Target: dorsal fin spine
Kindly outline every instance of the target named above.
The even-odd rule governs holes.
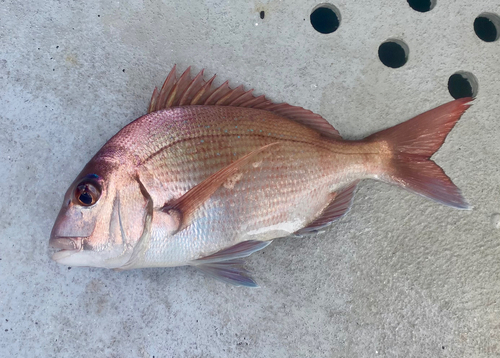
[[[192,105],[197,105],[203,103],[210,94],[211,87],[216,75],[214,75],[211,79],[202,85],[200,89],[196,94],[191,102]]]
[[[157,102],[157,105],[156,110],[158,110],[166,107],[166,103],[172,89],[176,81],[176,65],[174,65],[174,66],[169,74],[166,79],[160,91],[160,96]]]
[[[155,106],[156,108],[157,101],[159,94],[157,87],[155,87],[155,88],[152,95],[150,102],[149,108],[148,109],[148,113],[155,111]]]
[[[234,99],[239,97],[239,96],[245,92],[243,88],[243,85],[241,85],[236,88],[232,90],[228,87],[231,90],[221,98],[214,104],[217,105],[230,105],[228,104],[234,100]]]
[[[206,100],[204,104],[206,105],[210,105],[212,102],[216,102],[216,100],[221,94],[225,94],[229,89],[228,81],[225,81],[222,85],[215,90]]]
[[[262,102],[265,102],[266,100],[265,96],[264,95],[260,95],[260,96],[254,98],[247,101],[248,102],[244,102],[239,106],[243,107],[254,108],[253,106],[254,106]]]
[[[170,107],[178,105],[177,100],[183,93],[186,88],[183,88],[187,86],[186,82],[186,78],[190,78],[190,67],[188,67],[184,72],[179,79],[175,84],[169,97],[167,101],[166,107]]]
[[[176,66],[174,66],[167,77],[160,91],[155,90],[151,99],[149,108],[149,112],[156,111],[174,106],[189,105],[207,105],[230,106],[259,109],[271,112],[299,123],[315,130],[328,137],[338,140],[342,139],[339,134],[331,125],[331,124],[319,115],[303,108],[283,103],[276,104],[262,96],[255,97],[252,93],[253,90],[245,91],[243,86],[239,86],[234,89],[230,88],[228,81],[217,87],[213,86],[214,76],[206,83],[203,79],[203,70],[192,79],[190,68],[186,69],[179,79],[176,78]]]
[[[201,70],[195,77],[191,82],[189,86],[181,98],[179,104],[180,106],[184,105],[188,105],[191,104],[192,98],[190,98],[191,93],[195,90],[197,85],[201,82],[203,81],[203,74],[204,70]]]
[[[253,98],[252,92],[255,91],[252,89],[250,90],[245,92],[240,96],[236,98],[231,102],[227,105],[230,106],[238,106],[240,105],[249,99]]]

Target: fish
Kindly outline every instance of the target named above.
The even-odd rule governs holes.
[[[324,229],[349,212],[358,183],[365,179],[373,179],[395,185],[448,206],[460,209],[470,209],[460,190],[430,157],[443,145],[448,134],[471,104],[473,98],[461,98],[439,106],[413,118],[360,140],[344,140],[336,129],[323,117],[301,107],[271,101],[263,95],[256,96],[242,86],[231,88],[228,81],[219,86],[214,85],[215,75],[206,82],[203,70],[193,77],[189,67],[179,78],[174,65],[160,90],[154,89],[147,113],[124,127],[105,144],[86,165],[69,187],[51,233],[49,245],[57,250],[51,258],[62,265],[100,267],[119,271],[155,267],[192,266],[219,280],[239,286],[256,287],[257,283],[244,265],[243,258],[268,246],[274,239],[315,233]]]

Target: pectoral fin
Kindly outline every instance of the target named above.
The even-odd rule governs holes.
[[[249,273],[243,266],[243,261],[241,258],[246,257],[257,251],[266,247],[273,241],[268,241],[264,242],[260,241],[250,240],[238,244],[192,262],[189,264],[218,280],[238,286],[253,287],[258,287],[257,283],[250,277]]]
[[[189,225],[194,213],[212,196],[215,191],[240,169],[247,164],[259,154],[270,147],[279,143],[275,142],[264,146],[255,150],[240,158],[226,167],[213,174],[191,189],[179,198],[167,204],[160,210],[176,218],[179,224],[177,232],[182,230]]]

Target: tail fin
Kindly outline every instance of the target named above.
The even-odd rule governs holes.
[[[405,122],[369,136],[366,140],[373,141],[385,141],[393,151],[392,164],[386,176],[382,179],[439,202],[460,209],[469,209],[469,206],[458,189],[440,167],[434,162],[430,158],[442,145],[446,137],[464,112],[468,109],[473,98],[461,98],[443,105],[419,115]]]

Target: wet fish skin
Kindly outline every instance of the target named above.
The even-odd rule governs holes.
[[[352,145],[350,150],[300,125],[264,111],[224,107],[200,107],[196,108],[179,108],[166,113],[160,112],[153,121],[160,124],[162,120],[179,122],[176,131],[182,139],[174,138],[160,151],[154,152],[158,146],[151,138],[138,141],[150,143],[147,149],[140,145],[139,178],[151,196],[157,210],[167,203],[183,194],[214,172],[227,166],[231,161],[263,146],[279,142],[278,147],[260,157],[221,187],[214,195],[197,213],[191,225],[168,240],[164,238],[163,231],[153,232],[150,250],[141,266],[166,266],[168,256],[168,265],[180,265],[205,255],[250,239],[255,239],[253,233],[258,232],[260,240],[289,235],[303,227],[315,217],[331,200],[330,193],[359,177],[368,175],[367,166],[362,166],[368,157],[377,157],[367,161],[376,166],[378,155],[363,153],[364,144]],[[153,220],[153,227],[162,227],[163,216],[157,215]],[[196,125],[193,129],[190,121],[184,122],[186,118],[196,118]],[[213,132],[207,135],[200,130],[211,127]],[[261,127],[265,129],[253,129],[260,134],[250,134],[252,129]],[[308,208],[301,204],[307,201],[311,202]],[[262,228],[272,228],[264,235]],[[356,160],[358,173],[353,170]],[[157,142],[167,142],[162,137]]]
[[[409,121],[375,134],[361,141],[345,141],[320,117],[297,107],[273,105],[226,86],[210,89],[211,81],[204,83],[199,74],[193,81],[171,79],[170,74],[162,91],[155,91],[150,108],[151,112],[128,125],[107,142],[87,165],[67,191],[64,203],[51,234],[51,245],[64,250],[55,253],[53,259],[63,264],[123,269],[193,265],[227,282],[251,286],[255,283],[240,266],[239,259],[263,247],[262,243],[303,230],[314,230],[340,217],[349,209],[356,183],[360,180],[370,178],[392,183],[452,206],[468,208],[458,189],[430,157],[442,144],[447,134],[466,109],[471,99],[456,100],[425,113]],[[84,193],[84,200],[93,195],[99,196],[94,204],[86,207],[74,194],[90,188],[97,188],[95,192]],[[239,105],[254,102],[258,108],[232,106],[240,100]],[[169,106],[205,100],[203,105]],[[71,245],[61,243],[65,239],[71,241]]]

